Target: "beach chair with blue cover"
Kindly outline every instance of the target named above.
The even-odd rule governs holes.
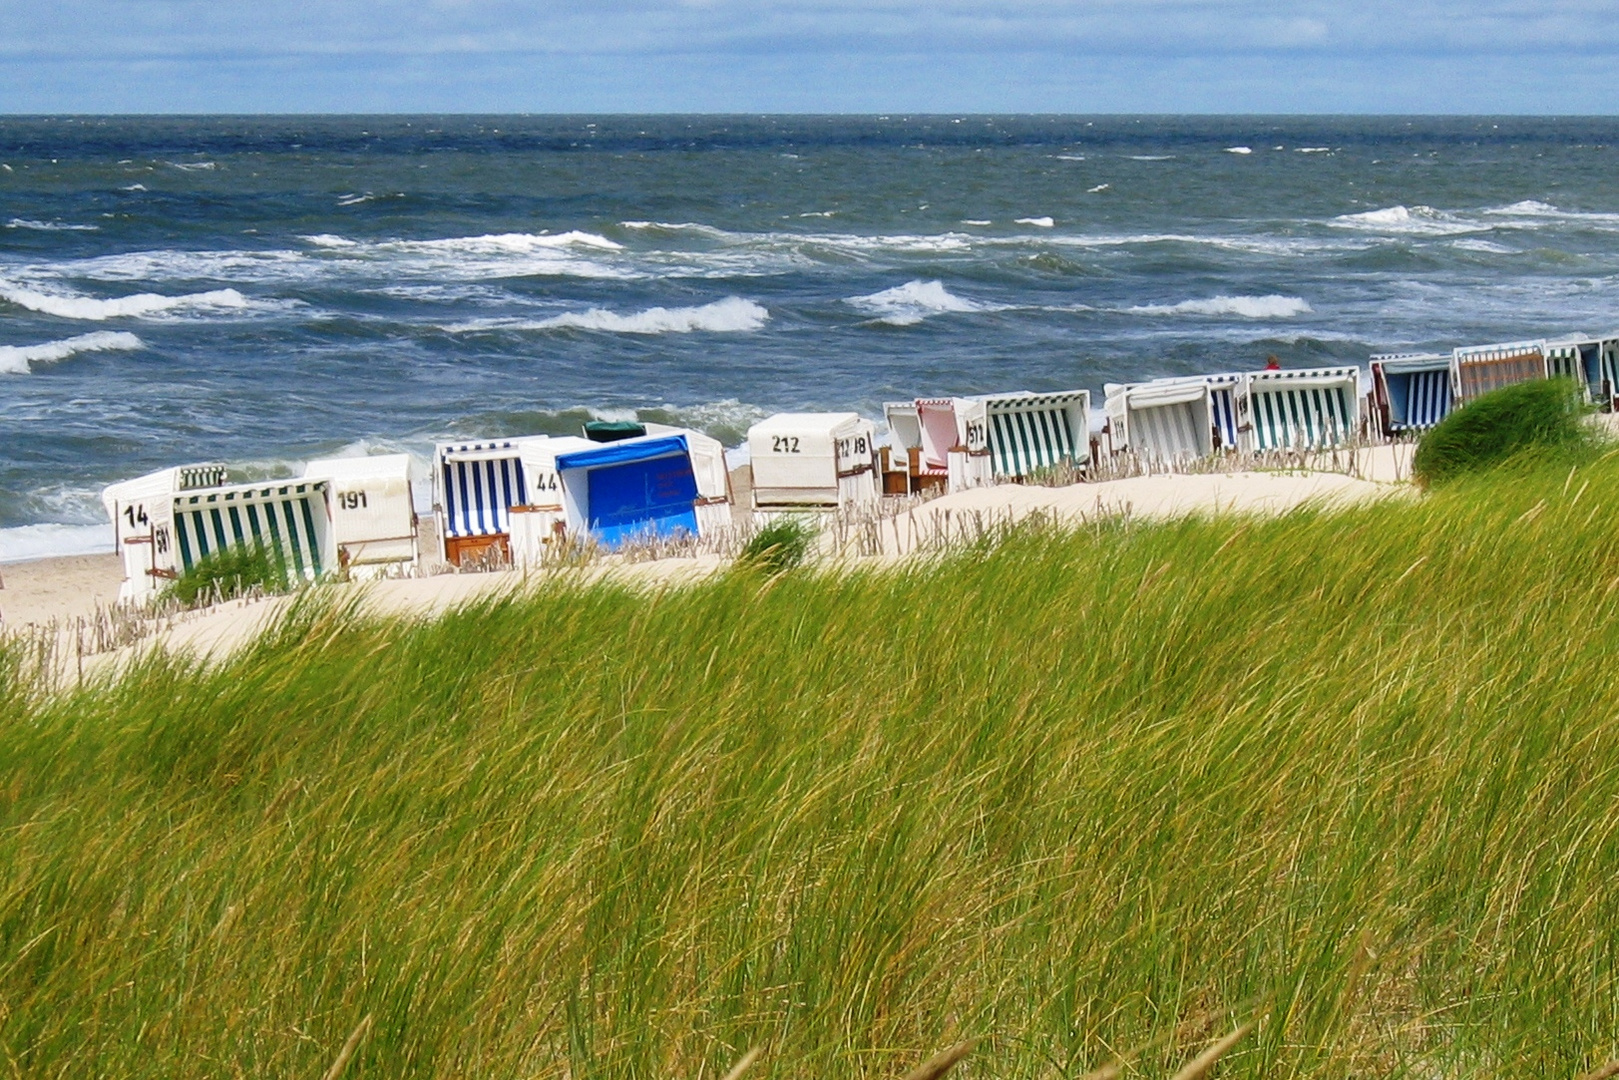
[[[1381,353],[1370,358],[1373,406],[1376,411],[1376,420],[1384,436],[1391,438],[1427,430],[1442,421],[1452,408],[1451,359],[1446,353]]]
[[[1327,368],[1268,370],[1246,374],[1237,404],[1242,449],[1252,452],[1283,450],[1314,450],[1343,446],[1359,432],[1359,367],[1348,366]]]
[[[588,536],[603,547],[613,549],[638,540],[695,537],[700,531],[698,504],[702,497],[687,435],[648,435],[559,453],[554,460],[561,483],[565,525],[569,535]]]

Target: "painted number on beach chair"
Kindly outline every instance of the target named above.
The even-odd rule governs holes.
[[[143,505],[133,504],[125,508],[124,513],[131,529],[149,525],[149,519]]]
[[[796,454],[801,452],[799,446],[800,438],[789,436],[774,436],[772,440],[772,453],[789,453]]]
[[[560,486],[556,472],[542,472],[537,475],[534,486],[536,491],[543,492],[557,492]]]
[[[153,544],[156,552],[160,554],[167,554],[170,548],[170,535],[167,527],[160,526],[153,531]]]
[[[367,494],[363,491],[354,491],[352,492],[338,492],[338,498],[340,507],[345,510],[356,510],[368,507]]]

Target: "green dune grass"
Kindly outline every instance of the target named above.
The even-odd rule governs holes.
[[[719,1077],[752,1046],[764,1049],[749,1077],[894,1077],[951,1041],[982,1038],[951,1077],[1072,1078],[1121,1058],[1126,1076],[1166,1077],[1214,1037],[1263,1018],[1218,1066],[1221,1077],[1572,1077],[1619,1054],[1619,457],[1570,470],[1510,471],[1449,484],[1429,498],[1269,519],[1111,524],[1064,536],[1030,530],[932,564],[853,574],[739,572],[653,598],[610,586],[561,585],[421,623],[367,620],[310,602],[236,661],[212,671],[154,658],[116,682],[39,700],[13,670],[0,689],[0,1070],[18,1076],[323,1076],[358,1031],[345,1077]]]

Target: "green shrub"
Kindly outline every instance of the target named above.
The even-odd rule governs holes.
[[[814,529],[804,522],[793,518],[782,518],[768,524],[747,542],[737,560],[739,564],[760,568],[771,573],[780,573],[800,565],[808,555],[814,536]]]
[[[1486,393],[1451,413],[1424,436],[1413,458],[1413,475],[1425,488],[1494,466],[1517,455],[1538,450],[1573,450],[1593,444],[1593,435],[1581,421],[1584,410],[1576,384],[1568,379],[1532,380]]]
[[[286,574],[271,558],[267,550],[256,546],[237,545],[207,555],[172,583],[167,592],[168,596],[187,606],[214,599],[230,599],[245,595],[256,588],[268,593],[284,592],[287,588]]]

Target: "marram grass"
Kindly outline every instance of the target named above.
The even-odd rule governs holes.
[[[1572,470],[1495,473],[1418,500],[1264,520],[1117,523],[1065,536],[1027,532],[932,565],[854,575],[744,572],[651,598],[599,585],[489,603],[428,623],[368,621],[310,603],[234,663],[212,672],[152,659],[116,682],[42,702],[0,682],[0,1072],[18,1076],[219,1077],[556,1077],[719,1078],[752,1047],[763,1048],[748,1077],[896,1077],[943,1046],[978,1039],[951,1077],[1072,1078],[1121,1060],[1124,1076],[1168,1077],[1221,1035],[1259,1020],[1216,1066],[1221,1077],[1573,1077],[1619,1053],[1619,458]]]

